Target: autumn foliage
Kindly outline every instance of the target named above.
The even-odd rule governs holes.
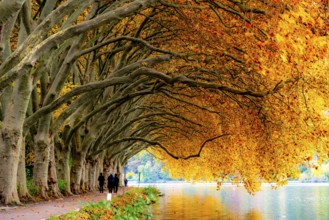
[[[96,203],[86,204],[81,210],[77,212],[73,212],[56,217],[49,218],[52,220],[58,219],[59,220],[63,220],[76,219],[80,220],[97,219],[105,220],[116,219],[150,219],[151,217],[150,211],[148,205],[156,202],[160,193],[159,190],[153,187],[147,187],[145,188],[130,188],[125,194],[114,197],[111,201],[104,200],[100,202]]]
[[[219,81],[228,85],[246,88],[256,91],[269,91],[263,98],[229,95],[223,92],[206,91],[200,90],[196,92],[187,91],[188,94],[198,99],[197,103],[208,108],[215,113],[193,110],[180,110],[182,114],[187,115],[205,126],[203,131],[191,133],[188,127],[182,128],[177,131],[168,131],[173,139],[167,139],[166,143],[171,151],[182,157],[197,153],[203,141],[217,134],[228,134],[227,136],[211,141],[204,147],[200,157],[187,160],[177,160],[158,151],[153,151],[166,161],[171,175],[196,181],[203,180],[217,180],[219,184],[223,181],[230,181],[237,184],[242,183],[251,194],[259,190],[261,182],[270,182],[280,185],[285,184],[289,178],[293,179],[299,176],[298,164],[307,164],[316,155],[319,163],[328,158],[328,105],[325,100],[327,99],[329,66],[328,15],[327,9],[323,2],[310,1],[283,2],[273,1],[265,6],[263,15],[238,15],[246,16],[244,21],[233,18],[218,22],[218,17],[208,9],[192,17],[194,27],[200,40],[192,34],[189,48],[194,51],[199,62],[194,63],[198,69],[203,68],[216,73]],[[171,109],[177,104],[173,101],[167,104]],[[257,7],[257,3],[250,5]]]
[[[130,157],[144,149],[149,149],[165,162],[172,175],[196,181],[202,180],[222,182],[227,180],[244,185],[250,193],[258,192],[261,182],[273,182],[280,185],[299,175],[297,164],[307,164],[315,157],[318,163],[328,159],[328,113],[329,25],[328,0],[249,0],[216,0],[194,1],[177,0],[93,1],[23,1],[15,0],[16,4],[0,1],[1,11],[0,18],[0,157],[7,160],[0,160],[0,201],[7,204],[19,202],[19,197],[30,199],[26,184],[25,163],[33,168],[33,184],[39,187],[41,196],[47,200],[51,194],[58,198],[62,196],[58,186],[58,178],[64,179],[67,195],[95,190],[97,181],[96,176],[101,172],[122,174],[124,166]]]

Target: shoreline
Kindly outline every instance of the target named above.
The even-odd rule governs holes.
[[[141,186],[146,186],[151,185],[149,186],[158,185],[160,186],[173,184],[186,185],[212,185],[216,186],[218,184],[215,182],[198,182],[192,183],[194,182],[173,181],[163,182],[159,183],[155,182],[145,183],[139,183],[131,181],[128,186],[132,186],[136,187]],[[325,186],[329,186],[329,182],[304,182],[294,181],[290,181],[285,185],[280,186],[278,187],[291,186],[321,186],[321,185]],[[227,182],[221,184],[221,186],[241,186],[242,188],[243,184],[242,183],[238,185]],[[262,183],[262,186],[276,186],[276,183]]]

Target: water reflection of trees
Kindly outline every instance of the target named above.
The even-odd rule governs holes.
[[[166,195],[162,197],[157,205],[158,212],[153,212],[159,215],[153,220],[162,219],[174,220],[179,219],[196,219],[207,220],[211,219],[230,220],[243,220],[276,219],[329,219],[329,195],[328,184],[291,184],[285,187],[273,190],[270,185],[264,185],[262,192],[260,192],[253,196],[247,193],[245,189],[234,186],[226,185],[222,187],[220,191],[215,191],[216,185],[198,184],[162,184],[160,190]]]
[[[156,214],[154,215],[152,219],[160,219],[165,216],[167,220],[168,219],[236,219],[235,214],[228,209],[221,201],[219,198],[214,197],[211,195],[205,195],[185,194],[182,189],[173,189],[175,195],[166,196],[166,193],[164,198],[165,202],[158,203],[154,209]]]
[[[201,196],[194,194],[184,194],[183,190],[175,189],[175,195],[165,196],[165,202],[156,204],[156,207],[158,215],[153,216],[155,220],[160,219],[165,216],[167,220],[168,219],[201,219],[205,220],[212,219],[221,219],[238,220],[242,219],[249,220],[262,220],[263,217],[260,211],[256,209],[251,209],[247,214],[243,215],[235,210],[226,205],[219,198],[212,195],[205,195]]]
[[[262,219],[262,215],[257,209],[253,209],[251,210],[246,214],[244,219],[249,220],[262,220],[263,218]]]

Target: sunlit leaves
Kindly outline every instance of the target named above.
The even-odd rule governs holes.
[[[194,180],[217,180],[221,182],[227,180],[237,183],[242,182],[249,192],[259,191],[261,181],[276,182],[278,186],[285,184],[289,178],[298,178],[300,174],[296,164],[307,163],[307,159],[317,155],[319,162],[328,157],[328,114],[327,93],[329,84],[327,75],[329,70],[328,61],[328,18],[320,3],[306,1],[272,2],[273,5],[262,6],[269,13],[267,18],[256,15],[246,15],[252,22],[222,13],[222,17],[229,29],[219,21],[214,22],[212,11],[201,11],[198,15],[192,14],[187,8],[184,12],[192,22],[190,35],[185,36],[189,46],[179,49],[183,52],[185,48],[195,55],[190,58],[196,70],[203,68],[216,72],[218,78],[207,78],[217,82],[253,89],[266,89],[274,91],[263,98],[239,97],[229,94],[198,90],[198,95],[189,90],[188,95],[193,95],[198,101],[192,100],[202,106],[209,106],[220,113],[221,117],[211,117],[213,113],[179,110],[184,114],[192,114],[197,120],[207,125],[203,134],[202,129],[187,139],[177,133],[169,132],[172,139],[165,142],[169,149],[179,155],[193,154],[200,145],[202,138],[207,138],[206,131],[212,135],[226,132],[229,136],[213,141],[204,148],[200,158],[178,161],[169,157],[166,160],[172,174]],[[194,76],[201,80],[206,79],[206,72]],[[257,7],[256,1],[251,1],[250,6]],[[267,36],[263,35],[260,30],[264,30]],[[200,119],[197,114],[203,114]],[[182,128],[185,133],[188,128]],[[173,102],[165,104],[171,106]],[[166,156],[160,152],[162,158]]]

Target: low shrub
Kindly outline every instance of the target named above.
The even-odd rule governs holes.
[[[39,195],[40,191],[40,188],[37,186],[33,184],[32,179],[28,179],[27,182],[27,188],[31,196],[35,196]]]
[[[112,219],[119,220],[126,220],[151,219],[151,213],[148,205],[154,203],[158,200],[159,190],[153,187],[147,187],[145,188],[132,188],[123,195],[114,197],[110,202],[104,200],[100,202],[96,203],[91,203],[85,204],[83,208],[78,212],[73,212],[62,215],[57,217],[54,216],[48,219],[50,220],[68,220],[72,219],[83,220],[91,219],[96,220],[108,220]]]
[[[61,193],[64,194],[66,193],[67,183],[66,181],[62,179],[58,179],[58,187]]]

